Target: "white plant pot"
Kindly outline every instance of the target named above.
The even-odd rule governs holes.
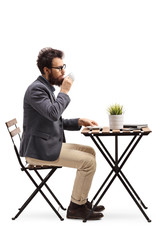
[[[121,115],[109,115],[109,125],[110,129],[123,129],[123,114]]]

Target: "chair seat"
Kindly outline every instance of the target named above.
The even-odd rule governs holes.
[[[42,169],[46,169],[59,168],[63,168],[60,166],[55,166],[41,165],[36,165],[28,164],[28,166],[24,168],[26,169],[33,170],[38,169],[38,170]],[[24,170],[23,167],[22,170]]]

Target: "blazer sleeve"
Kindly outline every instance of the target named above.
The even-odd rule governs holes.
[[[44,88],[40,86],[35,86],[37,87],[34,87],[29,91],[27,99],[29,99],[29,102],[32,107],[43,116],[48,119],[52,121],[58,121],[61,116],[63,112],[69,104],[70,100],[69,96],[67,94],[63,93],[60,92],[54,102],[52,100],[50,96],[50,93]]]
[[[72,130],[70,131],[80,130],[81,128],[82,127],[78,125],[78,119],[80,118],[75,118],[77,119],[63,119],[63,126],[64,130]]]

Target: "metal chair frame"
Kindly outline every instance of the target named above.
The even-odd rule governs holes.
[[[16,118],[14,119],[9,121],[5,123],[6,125],[12,141],[16,155],[22,171],[24,171],[35,186],[36,187],[32,194],[29,197],[19,209],[18,213],[11,219],[14,220],[22,213],[22,212],[28,205],[39,191],[49,205],[59,218],[60,220],[64,220],[64,219],[59,213],[48,198],[44,193],[42,190],[42,187],[45,186],[46,188],[57,203],[61,209],[66,210],[62,205],[58,199],[47,184],[47,182],[53,174],[58,168],[62,168],[63,167],[51,166],[36,166],[28,165],[28,164],[25,166],[20,156],[16,145],[14,139],[14,137],[18,135],[19,141],[21,140],[20,132],[21,132],[19,127],[17,127],[17,122]],[[36,173],[36,174],[41,181],[39,185],[34,179],[30,173],[31,171]],[[42,177],[39,172],[41,170],[49,170],[49,171],[45,178]],[[10,127],[14,127],[14,130],[10,130]]]

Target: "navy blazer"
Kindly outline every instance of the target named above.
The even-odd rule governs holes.
[[[24,99],[24,111],[23,128],[23,132],[20,147],[20,155],[23,157],[30,157],[46,161],[53,161],[58,159],[61,149],[62,144],[65,140],[64,135],[64,130],[79,130],[78,119],[63,119],[61,115],[68,105],[70,101],[69,97],[66,93],[59,92],[56,99],[53,92],[55,89],[48,81],[41,76],[39,76],[28,88],[25,94]]]

